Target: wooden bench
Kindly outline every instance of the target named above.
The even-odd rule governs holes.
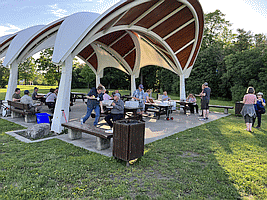
[[[73,122],[63,123],[62,126],[67,128],[68,130],[68,134],[69,138],[73,140],[76,139],[81,139],[82,137],[82,132],[96,136],[96,148],[97,150],[101,150],[106,149],[110,147],[110,140],[113,136],[113,134],[111,133],[106,133],[104,129],[93,127],[95,126],[90,126],[85,124],[81,125],[81,123],[76,121],[71,121]]]
[[[220,108],[224,108],[224,114],[228,114],[228,109],[232,109],[235,107],[231,106],[227,106],[215,105],[209,105],[209,107]]]
[[[32,122],[36,122],[36,115],[30,111],[29,105],[28,104],[24,104],[20,102],[10,101],[8,99],[8,104],[10,107],[11,114],[11,118],[17,118],[23,116],[25,117],[25,122],[28,123]]]

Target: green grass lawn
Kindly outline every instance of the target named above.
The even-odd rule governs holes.
[[[262,130],[254,130],[253,134],[245,131],[245,125],[242,118],[231,115],[227,117],[181,132],[167,138],[159,140],[145,146],[145,155],[127,168],[124,162],[87,151],[56,139],[30,144],[23,143],[6,134],[4,132],[22,128],[17,125],[0,119],[0,199],[179,199],[260,199],[267,199],[267,134],[266,115],[263,116]]]

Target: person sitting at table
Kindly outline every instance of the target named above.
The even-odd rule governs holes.
[[[46,98],[45,104],[47,105],[49,109],[51,109],[52,112],[54,112],[55,104],[57,96],[56,93],[57,90],[51,88],[49,93],[47,93]]]
[[[189,105],[188,103],[189,109],[190,107],[190,112],[194,114],[194,108],[196,108],[196,113],[198,113],[198,105],[197,105],[195,96],[193,94],[189,94],[186,100],[186,101],[190,103]]]
[[[145,103],[153,103],[151,102],[149,97],[151,93],[151,89],[147,89],[145,93],[144,92],[144,97]]]
[[[144,92],[143,90],[144,88],[142,84],[141,83],[136,91],[135,90],[133,94],[133,98],[135,101],[139,101],[139,105],[140,109],[137,110],[137,114],[143,114],[144,102]]]
[[[119,92],[119,90],[115,90],[112,94],[113,97],[115,93],[116,95],[116,93],[120,95],[120,96],[121,98],[121,94]]]
[[[58,86],[55,90],[55,94],[58,95]]]
[[[37,87],[34,87],[34,92],[32,94],[32,98],[34,103],[36,103],[37,99],[38,101],[37,97],[38,93],[37,95],[38,89]]]
[[[113,123],[117,120],[123,119],[124,111],[124,102],[120,99],[120,95],[117,93],[115,94],[114,95],[114,100],[112,104],[113,108],[112,107],[111,112],[107,117],[106,115],[105,120],[111,128],[110,130],[106,131],[107,132],[112,133],[113,131]],[[112,118],[112,122],[111,120]]]
[[[29,106],[30,111],[33,113],[39,112],[41,109],[41,108],[40,104],[34,104],[32,99],[29,95],[29,93],[30,95],[29,90],[25,90],[24,92],[24,96],[21,98],[20,102],[24,104],[28,104]]]
[[[168,98],[167,91],[164,91],[162,97],[162,101],[168,101],[172,99],[169,97]]]
[[[15,91],[15,92],[12,96],[12,101],[16,101],[19,102],[21,98],[20,93],[20,91],[21,93],[20,88],[16,88]]]
[[[106,89],[103,96],[103,100],[109,100],[113,98],[108,95],[109,93],[108,89],[107,91]]]

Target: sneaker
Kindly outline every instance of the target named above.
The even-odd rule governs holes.
[[[257,126],[254,128],[261,129],[259,128],[261,127]]]
[[[107,133],[113,133],[113,129],[109,129],[109,130],[104,131]]]
[[[207,120],[210,118],[206,117],[206,121]]]
[[[205,118],[200,118],[199,121],[205,121],[207,119]]]

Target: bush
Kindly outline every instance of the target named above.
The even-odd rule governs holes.
[[[232,99],[234,101],[242,101],[244,94],[245,96],[246,91],[247,87],[246,89],[244,86],[237,85],[233,85],[235,86],[231,87]]]

